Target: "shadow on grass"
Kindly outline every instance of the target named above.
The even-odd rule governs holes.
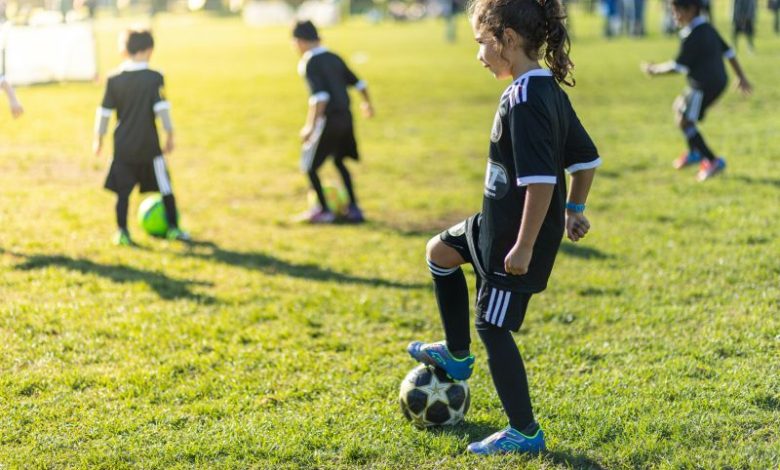
[[[189,288],[194,285],[207,286],[214,285],[208,282],[190,281],[173,279],[161,273],[146,271],[122,265],[100,264],[87,259],[76,259],[64,256],[32,255],[26,255],[14,254],[27,260],[15,266],[16,270],[28,271],[46,268],[52,266],[86,274],[96,275],[110,280],[116,283],[125,283],[144,282],[161,298],[166,300],[183,299],[193,300],[205,304],[210,304],[216,301],[213,297],[192,292]]]
[[[561,245],[560,251],[566,255],[584,259],[590,259],[603,260],[612,258],[612,255],[603,252],[595,248],[588,246],[575,244],[564,241]]]
[[[462,213],[454,213],[449,215],[431,218],[421,221],[408,220],[399,215],[385,214],[386,219],[382,220],[370,221],[370,225],[375,228],[392,232],[400,236],[409,237],[425,237],[430,238],[437,235],[446,229],[453,226],[471,216],[474,212],[464,212]]]
[[[453,426],[433,427],[425,431],[437,434],[447,434],[454,435],[458,437],[465,437],[468,442],[473,442],[478,441],[499,430],[494,425],[480,422],[466,422]],[[540,454],[543,460],[550,462],[557,466],[580,469],[605,470],[602,465],[582,454],[569,452],[562,450],[556,450],[552,451],[548,450]]]
[[[780,179],[776,178],[762,177],[753,177],[742,175],[729,175],[729,178],[735,180],[751,184],[758,184],[777,187],[780,187]]]
[[[242,252],[223,249],[213,242],[196,240],[190,243],[191,249],[182,255],[205,260],[213,260],[233,266],[255,270],[274,275],[281,275],[318,281],[365,285],[401,289],[415,289],[428,288],[428,284],[398,282],[377,278],[360,277],[334,271],[312,264],[298,264],[283,260],[268,254],[259,252]]]

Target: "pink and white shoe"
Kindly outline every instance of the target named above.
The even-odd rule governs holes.
[[[726,168],[726,161],[722,158],[718,158],[713,161],[706,160],[702,160],[699,170],[697,174],[697,179],[700,183],[715,176]]]
[[[309,213],[307,221],[312,224],[330,224],[335,222],[336,218],[333,212],[318,207],[314,209]]]

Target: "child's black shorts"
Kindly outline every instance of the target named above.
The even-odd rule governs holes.
[[[307,172],[318,169],[329,155],[337,159],[350,158],[359,159],[358,151],[352,121],[351,115],[347,116],[335,116],[323,118],[315,124],[314,132],[310,139],[303,145],[301,159],[301,170]]]
[[[696,123],[703,120],[707,110],[718,98],[722,94],[723,89],[715,92],[707,91],[699,89],[689,88],[675,101],[675,109],[688,121]]]
[[[476,325],[487,324],[514,331],[518,331],[523,322],[532,293],[520,292],[507,289],[503,282],[499,282],[484,272],[475,249],[478,245],[480,214],[476,214],[442,232],[439,237],[444,243],[457,251],[463,259],[474,266],[477,277],[478,292],[476,302]]]
[[[118,194],[128,194],[132,191],[136,184],[140,184],[140,192],[160,192],[163,196],[172,194],[170,180],[163,156],[159,156],[148,162],[142,163],[133,163],[125,162],[115,159],[112,161],[110,169],[104,185],[105,188]]]

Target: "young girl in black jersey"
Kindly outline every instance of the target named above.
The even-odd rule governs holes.
[[[470,377],[475,358],[470,352],[468,291],[461,265],[471,263],[477,273],[476,328],[485,346],[493,382],[509,421],[508,427],[468,446],[468,451],[480,454],[503,452],[538,452],[545,449],[544,434],[534,418],[523,361],[511,332],[520,329],[531,296],[545,289],[564,233],[575,242],[586,235],[591,225],[583,214],[588,193],[600,160],[595,146],[577,117],[568,98],[558,84],[573,85],[569,38],[564,24],[565,12],[559,0],[474,0],[470,9],[472,27],[479,47],[478,61],[497,78],[514,80],[500,98],[491,133],[482,211],[430,240],[427,247],[427,261],[432,274],[446,340],[438,343],[412,342],[407,350],[417,361],[443,368],[452,378],[464,380]],[[571,186],[567,193],[565,172],[571,173]],[[550,70],[539,67],[542,59]]]

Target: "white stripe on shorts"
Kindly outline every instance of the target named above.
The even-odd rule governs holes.
[[[165,165],[164,157],[158,156],[153,159],[153,164],[155,176],[158,186],[160,193],[164,196],[171,195],[172,192],[169,179]]]
[[[323,133],[326,122],[326,118],[323,117],[317,120],[312,134],[308,141],[304,142],[302,148],[301,165],[301,169],[304,173],[310,171]]]
[[[685,116],[688,121],[695,122],[699,120],[703,98],[703,92],[699,90],[694,90],[692,94],[686,110]]]
[[[503,325],[504,319],[508,309],[511,295],[511,291],[507,291],[506,294],[499,318],[498,319],[496,325],[497,326],[501,327]]]

